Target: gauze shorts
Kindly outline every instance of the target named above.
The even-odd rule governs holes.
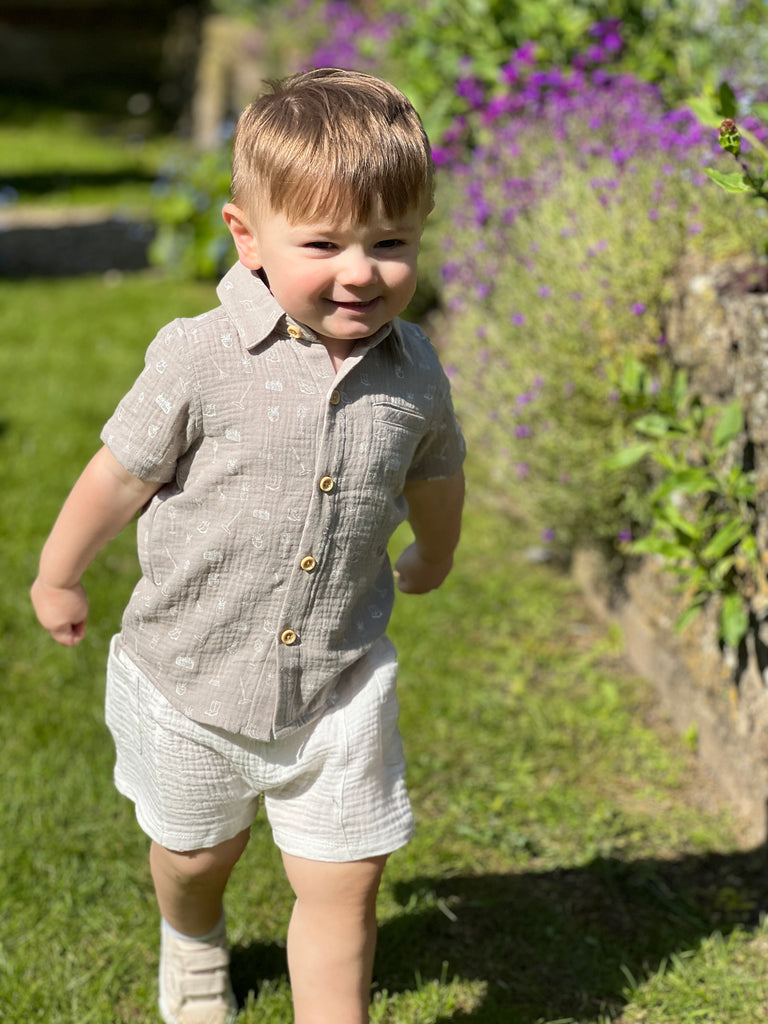
[[[110,650],[107,675],[106,720],[116,746],[115,784],[120,792],[134,802],[139,825],[155,842],[171,850],[185,852],[214,846],[251,827],[262,798],[277,847],[289,854],[319,861],[346,862],[389,853],[406,844],[413,834],[414,822],[404,780],[404,754],[398,724],[395,647],[383,637],[365,657],[341,674],[334,703],[321,718],[278,740],[258,741],[195,722],[176,710],[124,654]]]

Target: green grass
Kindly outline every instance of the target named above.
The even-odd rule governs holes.
[[[375,1024],[518,1024],[623,1022],[627,1024],[741,1024],[768,1019],[764,964],[768,939],[759,917],[768,895],[763,851],[743,851],[727,813],[702,807],[693,757],[686,744],[656,721],[647,688],[625,670],[618,637],[592,622],[567,576],[554,565],[531,564],[524,555],[531,536],[516,520],[484,506],[482,486],[470,465],[471,487],[464,539],[454,573],[442,590],[425,598],[399,597],[391,630],[400,651],[402,723],[419,831],[411,844],[391,858],[380,899],[381,928],[372,1009]],[[146,841],[111,783],[112,751],[102,712],[104,653],[136,576],[131,529],[100,556],[87,577],[92,613],[87,641],[76,649],[57,648],[36,625],[26,596],[40,547],[70,484],[97,445],[100,427],[141,366],[144,348],[158,327],[175,315],[197,313],[215,301],[210,285],[168,285],[155,275],[138,275],[115,285],[98,277],[66,282],[0,283],[0,453],[5,477],[0,499],[0,541],[5,585],[0,589],[1,799],[0,890],[5,922],[0,937],[0,1019],[10,1024],[154,1023],[157,919],[146,860]],[[287,1024],[292,1019],[283,940],[292,899],[267,827],[261,819],[227,894],[235,986],[244,1005],[243,1024]]]
[[[143,211],[152,205],[151,187],[161,168],[181,150],[181,143],[166,137],[148,138],[133,136],[119,125],[101,125],[92,118],[71,111],[32,116],[28,119],[8,118],[0,120],[0,200],[9,201],[9,186],[17,196],[16,202],[23,207],[32,204],[45,207],[84,204]]]

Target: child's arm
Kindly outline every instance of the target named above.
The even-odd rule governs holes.
[[[453,563],[453,553],[459,540],[465,486],[463,471],[450,477],[438,480],[418,480],[407,483],[404,492],[409,508],[409,521],[416,539],[401,555],[395,566],[398,588],[405,593],[420,594],[428,592],[440,586],[450,571]]]
[[[84,635],[88,609],[85,594],[80,580],[87,567],[101,548],[114,538],[161,486],[160,482],[142,481],[125,470],[107,448],[103,446],[86,467],[65,502],[41,554],[39,572],[31,590],[32,602],[39,621],[59,643],[69,646],[79,643]]]

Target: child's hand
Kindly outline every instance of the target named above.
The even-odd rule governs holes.
[[[71,587],[56,587],[46,584],[38,577],[33,584],[31,590],[31,600],[40,623],[58,643],[67,646],[74,646],[82,640],[85,634],[85,626],[88,613],[88,604],[84,589],[79,583]]]
[[[405,549],[397,561],[395,567],[395,577],[398,588],[401,592],[412,594],[424,594],[439,587],[450,572],[453,562],[452,555],[439,562],[429,562],[423,559],[419,551],[418,544],[414,542]]]

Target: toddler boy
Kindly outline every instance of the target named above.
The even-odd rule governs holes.
[[[109,654],[106,719],[116,743],[115,783],[135,804],[138,821],[151,839],[150,865],[162,918],[159,1009],[166,1024],[221,1024],[235,1016],[223,911],[225,885],[245,846],[261,798],[296,898],[287,940],[296,1024],[363,1024],[367,1019],[376,930],[375,899],[387,855],[408,841],[413,830],[397,722],[395,652],[385,633],[395,594],[386,543],[407,516],[416,538],[395,564],[398,587],[408,594],[439,587],[451,568],[463,503],[463,445],[440,362],[420,329],[397,318],[414,294],[420,235],[433,198],[431,151],[420,121],[405,97],[387,83],[360,73],[323,69],[286,79],[249,107],[240,118],[234,144],[232,201],[222,210],[240,258],[217,288],[221,306],[197,318],[177,320],[162,330],[148,350],[145,369],[102,431],[103,443],[70,494],[44,547],[32,597],[39,620],[61,644],[77,644],[83,637],[88,608],[80,579],[94,555],[140,511],[138,543],[142,573]]]

